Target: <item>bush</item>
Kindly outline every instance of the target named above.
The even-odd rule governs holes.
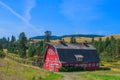
[[[112,70],[108,67],[99,67],[101,68],[97,69],[98,70]]]
[[[59,70],[59,72],[67,72],[80,71],[84,71],[84,68],[82,67],[68,66],[64,66],[66,67],[61,67]]]
[[[4,58],[6,56],[4,52],[2,51],[0,51],[0,58]]]

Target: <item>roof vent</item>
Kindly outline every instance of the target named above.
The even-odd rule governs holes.
[[[82,46],[89,47],[88,43],[86,41],[82,43]]]
[[[84,46],[89,47],[88,43],[84,43],[83,42]]]
[[[69,46],[62,40],[60,40],[59,43],[65,46]]]

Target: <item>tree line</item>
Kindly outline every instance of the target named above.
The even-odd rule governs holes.
[[[108,61],[115,61],[120,60],[120,39],[115,39],[112,35],[111,37],[107,37],[106,40],[102,40],[102,38],[98,38],[100,39],[97,41],[93,40],[95,39],[93,38],[91,43],[96,47],[101,59],[101,60]]]
[[[19,34],[19,36],[18,41],[15,36],[12,35],[10,40],[10,38],[6,38],[4,37],[0,39],[0,53],[3,53],[3,50],[6,49],[8,54],[9,53],[15,54],[22,58],[27,58],[37,56],[38,57],[39,56],[43,56],[44,54],[45,49],[46,47],[45,43],[51,41],[49,40],[50,38],[51,32],[50,31],[46,31],[45,34],[46,38],[43,40],[42,40],[35,42],[34,40],[30,39],[29,40],[24,32],[23,32]]]
[[[46,36],[44,40],[41,40],[36,42],[32,39],[28,39],[25,33],[24,32],[20,33],[18,40],[17,40],[15,36],[11,36],[11,38],[6,38],[4,37],[0,39],[0,57],[1,55],[3,56],[5,55],[2,55],[3,51],[3,49],[7,49],[8,53],[17,54],[19,57],[24,58],[30,58],[35,56],[40,57],[38,56],[43,56],[45,52],[46,46],[46,42],[50,42],[51,31],[46,31],[45,33],[45,37]],[[110,61],[120,60],[120,39],[116,39],[112,36],[110,37],[108,37],[104,40],[102,40],[101,36],[98,41],[94,40],[94,39],[93,37],[91,42],[89,42],[93,45],[94,45],[98,52],[101,60]],[[70,40],[70,43],[75,44],[80,44],[78,43],[77,43],[76,39],[73,35]]]

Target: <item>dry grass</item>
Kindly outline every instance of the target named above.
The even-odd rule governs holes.
[[[84,37],[75,37],[75,38],[78,43],[88,41],[86,42],[91,42],[92,38]],[[103,37],[102,36],[102,40],[105,41],[107,37],[111,38],[111,36],[112,36],[116,39],[120,39],[120,35],[112,35]],[[66,37],[64,38],[63,38],[65,42],[68,42],[69,44],[70,40],[71,37]],[[100,37],[96,37],[96,38],[93,39],[97,41],[98,41]],[[53,40],[50,42],[55,42],[55,43],[59,41],[60,40]]]
[[[22,65],[12,60],[6,58],[3,60],[4,59],[0,59],[0,80],[32,80],[33,76],[34,77],[36,78],[33,80],[41,80],[38,78],[41,78],[45,80],[51,80],[48,78],[51,78],[53,80],[60,80],[58,79],[63,77],[62,76],[54,73],[52,73],[48,71],[43,70],[43,69],[30,66],[28,66]]]
[[[75,38],[78,43],[88,41],[86,42],[91,42],[92,38],[84,37],[75,37]],[[111,35],[103,37],[102,38],[103,41],[105,41],[107,37],[111,38],[111,36],[112,36],[116,39],[120,39],[120,35],[119,34],[115,34],[115,35]],[[66,37],[61,39],[65,39],[63,40],[68,43],[70,42],[70,38],[72,37]],[[51,40],[51,42],[56,43],[60,40]],[[96,37],[96,38],[93,39],[97,41],[98,41],[100,37]],[[34,39],[35,43],[36,42],[40,41],[40,39]]]

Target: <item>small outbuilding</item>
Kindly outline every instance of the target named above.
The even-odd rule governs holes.
[[[95,70],[99,68],[99,65],[100,61],[99,56],[97,52],[96,48],[95,48],[91,45],[87,43],[83,43],[79,45],[80,44],[72,44],[64,43],[63,41],[59,41],[59,43],[47,43],[47,47],[44,57],[44,69],[52,71],[58,71],[59,69],[60,68],[66,66],[74,66],[79,67],[77,66],[84,67],[84,69],[89,70]]]

